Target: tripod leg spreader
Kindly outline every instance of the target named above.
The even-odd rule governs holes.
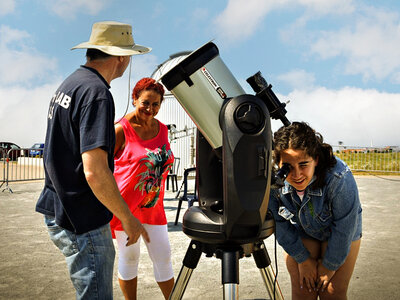
[[[183,262],[183,265],[181,269],[177,279],[170,296],[169,299],[174,300],[182,299],[184,293],[189,281],[193,271],[196,268],[202,253],[201,244],[199,242],[192,240],[185,255]]]
[[[282,294],[275,275],[271,265],[271,261],[267,251],[263,242],[262,242],[255,245],[255,249],[253,253],[253,257],[256,263],[256,264],[260,271],[264,282],[271,299],[282,300],[284,299]]]

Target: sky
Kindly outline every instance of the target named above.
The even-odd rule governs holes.
[[[140,78],[147,77],[172,54],[182,51],[192,51],[212,40],[218,47],[221,58],[248,94],[253,92],[246,82],[247,78],[260,71],[280,100],[285,103],[289,121],[305,121],[322,134],[326,142],[336,146],[340,142],[349,146],[375,146],[400,145],[400,2],[396,0],[332,0],[328,1],[312,0],[171,0],[167,1],[139,0],[0,0],[0,141],[12,141],[24,148],[45,140],[47,109],[52,96],[62,81],[85,61],[85,50],[69,50],[73,46],[89,40],[92,24],[99,21],[111,20],[132,24],[135,43],[153,48],[149,54],[133,56],[131,79],[127,70],[122,78],[113,80],[111,87],[116,106],[116,118],[122,116],[129,101],[130,90]],[[273,119],[271,128],[275,130],[283,124]]]

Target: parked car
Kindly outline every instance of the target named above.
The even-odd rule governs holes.
[[[36,143],[30,148],[29,152],[29,156],[32,157],[38,157],[36,156],[42,157],[43,155],[44,143]]]
[[[25,151],[21,149],[21,147],[14,143],[10,142],[0,142],[0,157],[1,159],[5,159],[8,153],[10,160],[15,161],[21,156],[25,156],[26,155]]]

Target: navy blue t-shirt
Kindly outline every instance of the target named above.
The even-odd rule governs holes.
[[[51,99],[48,114],[48,120],[44,151],[45,185],[36,206],[36,211],[47,215],[54,216],[57,224],[61,227],[79,234],[90,231],[108,223],[112,218],[112,214],[95,196],[89,186],[84,175],[81,154],[89,150],[100,148],[108,152],[108,162],[112,172],[114,167],[113,152],[115,144],[114,118],[115,114],[114,102],[109,90],[110,86],[96,70],[87,67],[81,66],[64,81]]]

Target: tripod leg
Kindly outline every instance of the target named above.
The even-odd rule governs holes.
[[[269,257],[268,253],[263,242],[255,245],[253,256],[257,266],[260,270],[263,279],[270,297],[271,299],[282,300],[284,299],[275,275],[271,265],[271,261]]]
[[[183,262],[183,265],[181,269],[170,296],[169,299],[174,300],[182,299],[184,293],[193,271],[196,268],[202,252],[201,247],[201,243],[196,241],[192,240],[185,255]]]
[[[222,272],[223,294],[223,299],[228,300],[239,299],[238,291],[239,277],[239,250],[235,251],[223,251],[221,259],[222,259]]]

